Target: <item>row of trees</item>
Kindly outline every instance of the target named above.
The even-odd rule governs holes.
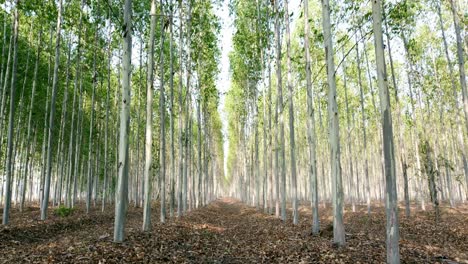
[[[387,216],[387,260],[392,263],[399,263],[398,201],[404,202],[406,217],[410,217],[412,200],[424,211],[427,200],[431,201],[437,217],[440,201],[454,206],[468,197],[467,135],[468,131],[467,105],[468,101],[464,61],[466,42],[462,37],[467,25],[456,0],[374,1],[370,4],[364,1],[302,1],[300,13],[295,15],[288,8],[288,0],[262,1],[232,0],[231,5],[235,30],[230,60],[232,71],[232,85],[226,99],[229,127],[228,171],[231,195],[277,216],[283,220],[287,219],[287,201],[291,202],[293,223],[298,224],[298,200],[311,201],[313,214],[312,233],[316,235],[320,231],[318,210],[319,202],[333,202],[334,243],[345,245],[345,231],[343,221],[343,210],[348,203],[355,212],[356,205],[365,204],[370,215],[372,201],[385,201]],[[296,17],[293,30],[291,33],[291,17]]]
[[[223,182],[223,160],[221,122],[218,112],[219,96],[215,86],[220,52],[218,45],[220,22],[215,13],[220,3],[208,1],[186,1],[126,0],[123,9],[119,1],[68,1],[16,0],[3,2],[2,10],[0,77],[1,96],[0,137],[1,176],[0,202],[3,207],[3,224],[8,224],[12,204],[22,211],[28,202],[41,202],[41,220],[47,219],[48,207],[61,205],[72,207],[84,200],[87,213],[100,204],[102,212],[109,203],[115,203],[115,241],[123,241],[126,212],[129,204],[144,207],[143,231],[151,229],[151,208],[157,199],[160,203],[160,221],[164,222],[168,216],[181,216],[187,211],[206,204],[220,193]]]

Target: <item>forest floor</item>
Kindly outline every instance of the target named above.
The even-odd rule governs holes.
[[[87,216],[81,206],[70,216],[61,218],[50,211],[50,218],[45,221],[39,221],[39,208],[29,206],[23,213],[13,210],[10,226],[0,226],[0,263],[179,263],[384,263],[386,258],[385,251],[385,209],[377,205],[368,217],[365,206],[358,206],[355,214],[346,207],[345,222],[347,245],[337,249],[332,242],[333,233],[332,228],[331,207],[320,208],[321,233],[317,236],[310,235],[311,211],[306,205],[300,207],[300,223],[295,227],[290,219],[285,223],[271,215],[265,214],[234,199],[222,198],[205,207],[190,212],[180,219],[170,218],[166,224],[159,224],[159,208],[153,208],[153,230],[148,233],[141,232],[142,216],[142,209],[130,207],[126,228],[126,239],[124,243],[116,244],[112,242],[114,210],[112,206],[103,214],[98,206]],[[400,250],[402,263],[468,263],[468,205],[461,205],[456,209],[442,208],[442,220],[436,225],[434,221],[434,214],[430,211],[414,211],[411,218],[404,217],[400,209]]]

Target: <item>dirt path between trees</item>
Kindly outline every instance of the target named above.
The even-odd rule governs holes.
[[[97,208],[86,216],[82,208],[78,208],[71,217],[61,218],[50,212],[51,218],[45,222],[39,221],[39,208],[31,207],[24,212],[13,211],[11,225],[7,227],[0,226],[0,263],[177,263],[385,263],[385,217],[383,208],[374,208],[373,213],[368,218],[365,206],[359,207],[356,213],[345,211],[345,222],[347,246],[339,249],[335,248],[332,243],[331,208],[320,208],[322,233],[318,236],[310,236],[310,228],[311,218],[310,209],[305,206],[301,207],[300,225],[294,226],[290,220],[285,223],[271,215],[265,214],[234,199],[222,198],[205,207],[190,212],[180,219],[170,218],[166,224],[159,224],[159,208],[152,208],[153,230],[149,233],[141,233],[142,215],[142,208],[130,208],[128,215],[126,241],[121,244],[112,243],[113,225],[113,206],[103,214]],[[403,263],[433,263],[468,262],[468,212],[462,208],[461,210],[444,209],[441,223],[435,225],[432,212],[416,212],[410,220],[401,216],[401,254]]]

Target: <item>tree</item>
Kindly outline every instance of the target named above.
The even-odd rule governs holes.
[[[386,195],[386,211],[387,225],[386,229],[387,263],[400,263],[399,242],[398,200],[397,200],[396,177],[393,138],[393,132],[391,110],[389,93],[387,81],[387,76],[384,49],[382,27],[382,21],[381,0],[372,1],[372,12],[375,52],[377,67],[377,73],[379,90],[380,106],[382,117],[383,144],[385,163]]]
[[[153,133],[152,129],[153,117],[153,94],[154,72],[154,42],[156,22],[156,0],[152,0],[151,5],[151,20],[149,44],[148,61],[147,87],[146,104],[146,119],[145,142],[145,159],[144,182],[145,180],[144,203],[143,231],[149,231],[151,226],[151,191],[152,183],[151,185],[152,149],[152,141]]]
[[[160,80],[160,106],[160,138],[161,142],[160,147],[160,167],[159,176],[161,180],[160,185],[161,206],[160,207],[160,222],[163,223],[166,221],[166,158],[166,146],[165,133],[166,135],[165,126],[165,91],[164,76],[165,72],[164,67],[160,67],[161,71]],[[161,15],[161,38],[160,61],[160,65],[164,65],[164,49],[163,49],[165,37],[165,25],[164,8],[162,0],[160,1]]]
[[[131,89],[130,85],[131,79],[131,65],[132,43],[132,0],[125,0],[124,9],[124,22],[122,35],[123,41],[123,60],[122,64],[123,72],[121,100],[120,127],[119,154],[118,175],[118,179],[116,191],[115,216],[114,231],[114,242],[122,242],[124,239],[124,230],[127,207],[128,207],[128,176],[130,164],[129,163],[129,148],[128,141],[129,137],[130,107],[130,93]]]
[[[277,77],[277,100],[278,128],[278,133],[277,138],[279,145],[279,161],[277,165],[280,169],[279,168],[281,179],[280,189],[281,205],[281,219],[286,222],[286,170],[285,166],[286,162],[285,157],[284,129],[283,105],[282,88],[281,54],[280,26],[279,18],[280,14],[278,0],[275,0],[275,11],[276,15],[275,20],[275,28],[276,50],[276,64],[277,69],[276,73]]]
[[[56,97],[57,93],[58,79],[58,73],[60,61],[60,44],[61,36],[62,14],[62,0],[59,0],[57,23],[56,29],[55,58],[53,78],[52,87],[52,92],[50,104],[50,115],[48,129],[47,153],[46,174],[44,189],[44,197],[42,201],[41,210],[41,220],[45,220],[47,217],[47,212],[49,200],[50,185],[51,181],[52,165],[52,148],[53,132],[55,113]]]
[[[96,98],[95,100],[98,79],[98,75],[96,63],[96,59],[97,55],[96,51],[98,47],[98,39],[99,29],[98,22],[97,20],[96,25],[94,40],[94,44],[95,48],[93,52],[92,80],[92,89],[91,110],[90,123],[89,128],[88,155],[87,170],[88,168],[87,177],[87,187],[86,208],[86,212],[89,213],[93,193],[92,189],[93,183],[93,172],[92,159],[94,146],[93,145],[93,135],[95,108],[95,104]],[[98,7],[98,16],[99,14],[99,5]]]
[[[179,155],[178,160],[179,158],[178,192],[177,196],[178,204],[178,211],[177,216],[181,217],[187,206],[185,197],[187,197],[186,188],[187,184],[187,180],[184,176],[184,165],[187,166],[187,162],[184,158],[184,144],[184,140],[183,114],[184,110],[183,97],[183,66],[182,62],[183,58],[183,53],[180,49],[179,56],[179,96],[179,107],[178,112],[179,116],[178,121]],[[183,46],[183,7],[182,0],[179,0],[179,47],[182,48]]]
[[[313,95],[311,79],[311,64],[309,42],[309,36],[310,32],[309,23],[309,1],[305,0],[304,3],[304,31],[305,29],[304,38],[304,44],[306,64],[306,78],[307,100],[307,110],[308,116],[307,125],[309,149],[309,171],[310,187],[312,206],[312,232],[314,235],[318,234],[320,229],[319,222],[318,201],[317,178],[316,142],[316,135],[314,111],[313,100]]]
[[[20,1],[16,0],[15,4],[13,34],[13,60],[11,72],[10,101],[10,107],[8,129],[8,136],[6,166],[6,179],[4,185],[4,197],[5,205],[3,211],[2,224],[6,226],[9,222],[9,216],[10,212],[12,195],[11,193],[12,171],[13,137],[15,104],[14,104],[17,81],[17,67],[18,39],[19,17],[19,7]],[[6,81],[5,84],[4,90],[6,87]],[[7,74],[8,72],[8,66],[7,68]],[[8,78],[4,79],[8,81]]]
[[[296,163],[295,154],[295,145],[294,122],[294,114],[293,93],[293,88],[291,82],[291,69],[290,42],[289,15],[288,6],[288,0],[285,0],[286,26],[286,35],[287,57],[287,84],[289,92],[289,122],[290,142],[290,146],[291,176],[292,192],[293,214],[293,223],[298,225],[299,217],[297,195]]]
[[[330,7],[329,0],[322,0],[322,8],[323,34],[325,49],[327,71],[328,91],[328,114],[330,125],[329,136],[331,152],[331,167],[333,210],[333,226],[334,242],[339,246],[343,246],[345,243],[345,236],[343,220],[343,195],[341,169],[340,156],[339,127],[338,109],[336,99],[337,96],[336,91],[335,68],[333,54],[333,49],[330,16]]]

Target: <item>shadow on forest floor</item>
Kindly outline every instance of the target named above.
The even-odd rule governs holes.
[[[367,215],[366,205],[358,205],[355,213],[347,206],[345,212],[346,246],[338,249],[332,245],[332,229],[331,206],[320,207],[321,232],[319,236],[311,236],[311,211],[308,205],[300,206],[300,222],[295,227],[292,223],[290,210],[286,223],[272,215],[266,214],[231,198],[224,198],[215,201],[207,206],[188,213],[179,219],[171,218],[164,224],[159,224],[159,206],[155,205],[152,210],[153,230],[147,233],[141,232],[142,216],[142,209],[130,207],[128,214],[125,243],[117,244],[112,242],[114,212],[111,205],[103,214],[97,206],[87,216],[81,204],[71,216],[63,218],[54,215],[51,208],[49,220],[40,221],[38,207],[28,207],[23,213],[13,209],[10,226],[0,226],[0,263],[45,262],[86,263],[159,263],[163,262],[178,263],[376,263],[385,262],[385,211],[379,204],[373,205],[371,214]],[[442,222],[435,224],[433,213],[429,210],[424,212],[413,209],[411,218],[403,217],[404,210],[400,209],[401,257],[403,263],[449,263],[453,261],[468,263],[468,228],[468,206],[462,205],[456,209],[442,208]]]

